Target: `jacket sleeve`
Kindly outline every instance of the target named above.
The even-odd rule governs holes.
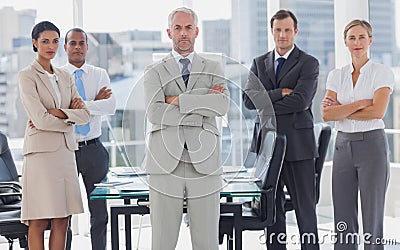
[[[198,114],[202,116],[209,117],[221,116],[225,115],[228,111],[229,107],[229,98],[230,94],[225,80],[224,78],[222,69],[220,64],[217,63],[215,66],[215,71],[212,75],[212,81],[211,86],[220,85],[224,87],[223,93],[200,94],[191,94],[190,92],[181,94],[179,96],[179,111],[184,114]]]
[[[313,57],[309,56],[303,63],[302,67],[300,70],[300,76],[297,81],[294,88],[292,93],[288,95],[277,101],[273,102],[273,105],[276,115],[281,115],[303,111],[309,109],[311,105],[318,86],[319,65],[318,60]]]
[[[47,108],[44,106],[38,93],[36,84],[37,84],[30,71],[23,71],[18,74],[18,81],[20,96],[23,105],[26,111],[29,118],[33,123],[35,125],[36,129],[48,131],[69,132],[73,130],[72,126],[64,121],[66,119],[60,119],[47,112]]]
[[[180,112],[178,107],[174,105],[167,104],[165,101],[165,94],[162,85],[161,79],[157,70],[154,65],[146,68],[144,75],[144,91],[146,115],[150,123],[157,125],[177,126],[181,125],[196,126],[201,126],[202,122],[203,116],[196,114],[185,114]]]
[[[262,83],[259,78],[259,70],[256,59],[254,59],[250,70],[243,94],[243,100],[244,104],[247,108],[251,110],[256,109],[260,109],[258,110],[270,108],[271,104],[281,99],[282,99],[282,88],[270,89],[266,89]],[[271,101],[266,101],[268,97]],[[262,73],[266,74],[265,72]]]

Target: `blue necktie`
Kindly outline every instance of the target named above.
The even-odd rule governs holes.
[[[277,59],[278,63],[276,70],[276,84],[278,83],[278,79],[279,73],[281,70],[284,63],[286,59],[282,57],[281,57]]]
[[[82,69],[78,69],[74,72],[75,78],[75,83],[77,90],[79,94],[83,100],[87,100],[86,99],[85,91],[82,79],[83,70]],[[77,125],[75,127],[75,131],[77,134],[86,135],[87,135],[90,130],[90,124],[88,123],[86,124],[81,126]]]
[[[182,72],[182,77],[184,81],[186,88],[187,86],[190,72],[189,71],[188,66],[190,62],[191,61],[187,58],[182,58],[179,60],[180,62],[183,66],[182,70],[181,74]]]

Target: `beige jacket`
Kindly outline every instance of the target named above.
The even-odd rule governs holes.
[[[80,97],[72,80],[67,72],[57,68],[53,67],[55,73],[58,79],[58,84],[61,96],[61,105],[59,108],[56,94],[51,82],[42,66],[35,60],[32,64],[19,72],[18,77],[18,81],[21,100],[24,106],[29,119],[36,127],[31,129],[28,123],[26,127],[23,150],[25,155],[30,153],[41,152],[53,152],[58,150],[62,143],[66,143],[67,147],[72,151],[76,150],[77,146],[74,134],[74,124],[79,125],[83,125],[89,121],[90,114],[86,107],[83,109],[70,109],[69,107],[72,100]],[[68,119],[60,119],[48,113],[46,109],[58,108],[67,115]]]

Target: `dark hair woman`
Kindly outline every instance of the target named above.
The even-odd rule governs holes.
[[[59,44],[60,31],[52,22],[44,21],[34,25],[32,32],[32,39],[33,49],[37,54],[37,59],[29,66],[19,72],[18,79],[21,100],[28,116],[24,141],[24,160],[22,177],[23,187],[21,221],[29,226],[28,237],[28,244],[30,249],[44,249],[44,231],[51,220],[51,229],[49,241],[49,249],[56,250],[65,250],[66,232],[70,215],[84,212],[81,198],[74,153],[76,146],[73,123],[79,125],[87,123],[89,119],[89,113],[79,95],[67,72],[54,67],[51,63],[57,52]]]

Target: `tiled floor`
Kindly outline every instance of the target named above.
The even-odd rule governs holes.
[[[323,237],[325,241],[321,246],[321,250],[333,249],[331,242],[328,237],[333,227],[331,207],[318,207],[319,235],[320,241]],[[387,245],[384,250],[400,250],[400,217],[385,217],[385,238],[390,239],[395,239],[399,243],[396,245]],[[260,243],[259,239],[262,233],[261,231],[251,232],[243,232],[243,250],[251,250],[266,249],[265,245]],[[151,236],[148,216],[145,216],[143,220],[143,227],[139,247],[140,250],[146,250],[150,249],[150,242]],[[180,236],[176,250],[187,250],[191,249],[190,236],[188,228],[183,224],[181,225]],[[72,250],[90,250],[90,237],[87,235],[74,235]],[[288,215],[288,235],[295,235],[297,231],[294,214],[291,211]],[[133,223],[132,239],[134,243],[132,249],[136,249],[136,245],[138,234],[137,223]],[[0,250],[8,250],[8,245],[4,239],[0,239]],[[297,243],[293,242],[288,245],[288,250],[296,250],[301,248]],[[120,249],[125,249],[123,233],[123,228],[121,228],[120,237]],[[108,232],[108,249],[111,249],[110,235]],[[18,242],[14,242],[14,250],[20,249]],[[220,246],[220,249],[226,249],[226,239],[223,245]]]

